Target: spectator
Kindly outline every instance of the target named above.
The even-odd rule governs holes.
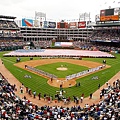
[[[23,93],[23,87],[20,86],[20,93]]]

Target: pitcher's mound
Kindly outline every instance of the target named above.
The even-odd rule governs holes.
[[[57,68],[57,70],[66,71],[68,69],[65,67],[61,67]]]

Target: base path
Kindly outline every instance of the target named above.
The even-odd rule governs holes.
[[[32,97],[34,96],[29,96],[28,93],[25,93],[25,87],[24,90],[23,94],[20,93],[20,86],[22,86],[22,85],[9,71],[5,68],[4,63],[3,65],[1,59],[0,61],[0,71],[3,76],[8,80],[8,82],[12,85],[16,84],[17,89],[18,90],[14,93],[21,98],[24,98],[22,97],[26,96],[26,98],[30,100],[33,104],[35,104],[39,106],[47,105],[52,106],[57,105],[61,106],[70,107],[76,105],[72,100],[72,102],[68,105],[63,105],[65,104],[61,101],[60,103],[55,103],[53,100],[51,103],[47,103],[49,102],[42,100],[44,99],[38,100],[38,97],[34,98]],[[98,103],[100,101],[99,96],[100,90],[106,87],[106,85],[104,85],[94,93],[93,94],[93,98],[91,99],[88,98],[90,97],[84,98],[83,103],[77,104],[77,105],[81,105],[79,106],[84,107],[85,104],[89,104],[90,105],[94,103]],[[110,84],[112,84],[115,80],[120,79],[120,72],[119,72],[107,82]]]
[[[93,68],[103,65],[102,63],[95,62],[83,60],[71,59],[42,59],[40,60],[34,60],[23,62],[16,63],[15,66],[16,66],[29,71],[31,72],[33,72],[29,70],[25,68],[25,65],[29,66],[34,67],[42,65],[55,63],[58,62],[64,62],[78,65],[83,66],[90,68]],[[47,76],[45,76],[38,74],[39,75],[48,79],[47,83],[51,86],[56,87],[58,87],[59,88],[62,83],[62,87],[65,88],[71,87],[75,85],[76,84],[76,80],[78,80],[76,79],[89,75],[87,74],[83,76],[81,76],[77,78],[72,79],[67,81],[65,78],[61,78],[53,79],[51,83],[51,79],[46,77]],[[111,66],[106,65],[106,67],[102,69],[99,70],[103,70]],[[93,74],[93,72],[92,72],[88,74]],[[36,75],[37,73],[34,72]],[[97,72],[96,70],[95,72]]]

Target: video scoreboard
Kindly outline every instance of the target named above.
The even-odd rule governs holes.
[[[100,12],[100,21],[119,21],[120,19],[120,8],[118,7],[119,8],[114,8],[102,10]]]

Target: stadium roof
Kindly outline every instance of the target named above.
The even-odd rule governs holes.
[[[17,17],[9,16],[0,15],[0,18],[11,19],[15,19]]]
[[[110,23],[98,23],[95,25],[93,26],[96,27],[109,27],[120,26],[120,22],[114,22]]]

